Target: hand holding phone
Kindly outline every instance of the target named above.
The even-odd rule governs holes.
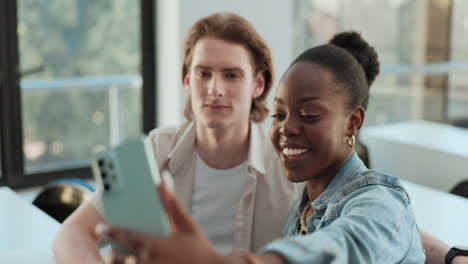
[[[151,235],[164,236],[168,236],[171,230],[169,221],[163,205],[159,191],[159,186],[161,182],[159,172],[150,141],[147,137],[141,137],[126,141],[115,147],[97,154],[95,158],[92,162],[93,172],[95,178],[98,185],[102,191],[102,212],[105,219],[111,224],[123,228]]]

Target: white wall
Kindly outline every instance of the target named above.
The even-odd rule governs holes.
[[[269,98],[268,106],[271,110],[271,103],[278,79],[292,60],[293,52],[293,1],[277,0],[239,0],[235,1],[219,0],[161,0],[158,12],[159,16],[159,64],[158,85],[159,89],[158,110],[159,126],[175,124],[181,121],[183,117],[182,113],[185,102],[185,93],[180,82],[180,70],[182,42],[191,25],[199,19],[215,12],[234,12],[244,17],[252,23],[257,30],[270,46],[274,57],[276,76],[272,91]]]
[[[181,97],[182,92],[179,79],[180,73],[180,56],[179,21],[179,0],[159,0],[157,10],[157,43],[158,47],[157,54],[157,106],[156,110],[158,122],[158,126],[174,125],[178,123],[182,120],[181,106],[182,102]]]

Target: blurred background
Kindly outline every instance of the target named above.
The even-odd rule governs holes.
[[[366,127],[384,126],[407,121],[426,120],[433,124],[456,126],[467,134],[468,120],[468,6],[465,0],[241,0],[234,1],[216,0],[168,0],[150,1],[118,0],[7,0],[0,3],[0,56],[1,116],[1,166],[0,184],[16,188],[36,186],[64,177],[90,177],[89,156],[116,144],[128,137],[146,133],[153,127],[177,124],[183,120],[182,111],[186,99],[180,80],[180,55],[183,39],[189,28],[196,20],[214,12],[235,12],[247,18],[267,41],[272,49],[275,60],[276,74],[275,90],[278,79],[295,56],[307,48],[326,43],[334,33],[345,30],[357,30],[377,49],[381,64],[381,73],[372,87]],[[383,152],[375,141],[362,139],[369,149],[371,161],[377,169],[386,168],[378,154]],[[468,164],[468,153],[462,149],[456,153]],[[448,192],[458,179],[440,189]],[[432,161],[422,157],[425,163],[438,163],[440,159]],[[455,141],[455,147],[466,146],[463,142]],[[373,129],[368,138],[378,137]],[[428,186],[437,187],[438,182],[429,182]],[[430,143],[440,140],[436,138],[426,139]],[[418,180],[424,185],[425,175]],[[461,140],[468,137],[461,132]],[[424,152],[432,149],[426,145]],[[274,91],[269,98],[270,106]]]

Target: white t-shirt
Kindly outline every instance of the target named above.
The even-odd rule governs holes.
[[[206,233],[208,237],[219,251],[224,254],[231,254],[233,247],[233,237],[234,219],[238,204],[244,191],[248,176],[247,165],[246,161],[232,168],[219,170],[209,167],[201,158],[197,152],[196,157],[196,163],[192,205],[192,215]]]

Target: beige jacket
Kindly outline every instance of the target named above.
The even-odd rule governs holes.
[[[234,250],[249,251],[257,251],[274,239],[281,237],[284,224],[290,207],[293,201],[298,199],[300,190],[302,185],[294,184],[288,181],[286,177],[268,136],[259,124],[251,123],[250,134],[250,142],[248,162],[248,170],[249,178],[244,192],[238,204],[237,214],[235,213],[233,246]],[[195,126],[193,122],[187,122],[177,127],[157,128],[150,132],[149,136],[153,144],[155,154],[161,174],[170,174],[174,181],[175,194],[181,201],[187,210],[191,210],[195,169]]]

